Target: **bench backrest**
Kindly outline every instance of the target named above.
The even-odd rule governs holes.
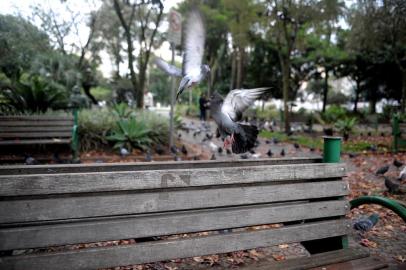
[[[0,116],[0,141],[9,140],[20,140],[53,139],[70,139],[72,136],[72,130],[74,123],[73,117],[69,115],[63,116],[42,116],[35,115],[31,116]]]
[[[346,235],[348,229],[346,220],[342,218],[348,211],[348,203],[344,198],[348,193],[348,185],[342,180],[346,167],[342,164],[325,164],[319,159],[297,158],[225,162],[220,161],[107,165],[42,166],[33,171],[34,166],[26,168],[9,166],[0,169],[0,250],[13,250],[127,239],[162,236],[162,240],[116,246],[118,242],[111,242],[103,247],[92,244],[80,246],[90,248],[53,248],[58,252],[0,257],[0,269],[93,269],[212,254]],[[238,228],[231,233],[219,234],[216,230]],[[189,237],[182,237],[186,233],[195,233]],[[300,221],[292,225],[280,224]],[[279,224],[271,227],[265,224]]]

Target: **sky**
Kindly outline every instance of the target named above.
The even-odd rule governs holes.
[[[58,14],[61,19],[68,20],[71,18],[71,14],[66,9],[67,4],[63,3],[59,0],[0,0],[0,14],[9,14],[13,15],[20,14],[25,18],[32,18],[32,6],[40,6],[46,9],[51,9]],[[89,13],[92,9],[96,9],[100,6],[102,1],[87,1],[87,3],[83,0],[68,0],[68,6],[74,14],[78,12],[85,14]],[[71,34],[67,39],[67,44],[79,43],[77,42],[85,43],[88,35],[88,30],[83,21],[83,25],[79,27],[78,34]],[[102,63],[99,69],[105,77],[111,77],[113,64],[107,52],[102,51],[100,55],[102,60]],[[155,51],[155,54],[167,60],[171,60],[171,50],[168,42],[164,42],[161,47]],[[163,0],[164,8],[164,13],[167,13],[173,7],[184,0]],[[162,31],[166,31],[168,27],[168,23],[162,22],[160,29]],[[121,70],[126,71],[127,67],[127,63],[122,63]],[[40,24],[38,20],[34,21],[30,21],[40,28]],[[178,55],[176,61],[181,61],[181,59]]]

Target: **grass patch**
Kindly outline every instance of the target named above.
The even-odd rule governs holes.
[[[302,146],[310,148],[314,148],[322,150],[323,148],[323,139],[320,137],[314,138],[309,136],[301,135],[287,136],[284,132],[279,132],[261,131],[259,136],[264,138],[269,139],[275,138],[282,142],[295,143],[295,142]],[[342,152],[347,152],[345,153],[351,152],[355,153],[360,152],[367,151],[373,143],[366,141],[359,141],[355,142],[351,141],[346,141],[348,142],[343,142],[342,148]]]

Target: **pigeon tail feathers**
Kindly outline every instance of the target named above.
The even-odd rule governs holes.
[[[259,132],[256,126],[247,125],[241,124],[239,124],[239,127],[244,131],[240,133],[234,133],[234,141],[232,145],[232,151],[237,154],[243,153],[248,151],[255,146],[255,144]]]

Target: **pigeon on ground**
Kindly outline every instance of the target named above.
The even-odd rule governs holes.
[[[227,149],[226,150],[227,155],[231,155],[232,154],[231,150]]]
[[[398,167],[398,169],[404,165],[404,163],[396,159],[394,159],[393,164],[397,169]]]
[[[312,146],[310,149],[310,152],[314,152],[315,150],[314,146],[313,148]]]
[[[254,149],[250,149],[249,152],[249,153],[254,154],[256,153]]]
[[[24,159],[25,165],[37,165],[40,163],[37,160],[32,157],[28,155],[25,155],[25,161]]]
[[[243,154],[239,156],[241,157],[239,158],[244,159],[249,159],[249,156],[247,154]]]
[[[223,149],[220,147],[218,147],[217,151],[220,155],[221,154],[223,153]]]
[[[211,133],[206,133],[206,137],[209,141],[210,140],[213,138],[213,134]]]
[[[265,140],[266,145],[267,144],[270,144],[272,142],[269,140]]]
[[[280,141],[276,138],[273,138],[272,141],[274,144],[278,144],[279,142]]]
[[[209,147],[211,151],[211,152],[215,152],[219,150],[218,149],[219,147],[217,145],[210,141],[209,143]]]
[[[385,183],[384,181],[386,188],[387,188],[389,193],[394,194],[398,193],[399,191],[399,187],[401,186],[397,183],[392,182],[392,180],[385,176],[384,175]]]
[[[245,152],[254,147],[257,137],[259,131],[256,126],[246,125],[237,122],[242,120],[242,113],[251,105],[265,93],[270,88],[256,88],[254,89],[236,89],[229,92],[225,99],[216,92],[212,93],[210,104],[211,115],[216,123],[220,134],[224,141],[224,148],[228,148],[231,144],[232,151],[237,154]]]
[[[176,155],[179,151],[177,147],[173,145],[173,146],[170,147],[170,149],[171,153]]]
[[[280,153],[281,156],[285,156],[285,150],[283,148]]]
[[[120,149],[120,154],[123,158],[124,157],[130,154],[129,152],[126,148],[122,147]]]
[[[388,171],[390,166],[388,165],[386,165],[382,167],[377,170],[375,174],[375,175],[379,176],[377,175],[383,175]]]
[[[216,160],[216,157],[214,153],[213,153],[210,159],[211,160]]]
[[[294,147],[295,149],[299,149],[300,147],[301,146],[297,143],[294,143]]]
[[[398,180],[402,181],[406,179],[406,167],[404,167],[401,171],[399,175]]]
[[[192,87],[202,82],[210,73],[210,67],[207,65],[202,63],[204,53],[205,39],[205,27],[201,13],[195,9],[189,12],[185,27],[183,47],[184,54],[183,57],[182,70],[174,66],[169,64],[160,58],[156,58],[155,63],[158,67],[171,76],[183,77],[180,83],[176,97],[176,101],[184,90]]]
[[[163,149],[164,148],[158,145],[155,150],[155,152],[159,155],[163,155],[165,152],[165,150]]]
[[[145,156],[145,160],[146,162],[150,162],[154,159],[152,159],[151,151],[148,149]]]
[[[348,154],[349,158],[355,158],[356,156],[356,154],[354,153],[350,153]]]
[[[375,214],[373,214],[366,218],[362,218],[355,221],[353,225],[353,228],[356,230],[363,232],[363,233],[368,231],[372,229],[377,223],[379,219],[379,215],[374,213]]]
[[[267,154],[268,157],[272,157],[273,153],[272,153],[271,149],[269,149],[266,154]]]
[[[185,155],[189,154],[188,153],[187,149],[186,149],[185,145],[182,145],[181,152]]]

